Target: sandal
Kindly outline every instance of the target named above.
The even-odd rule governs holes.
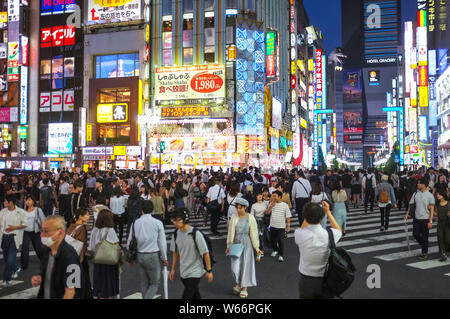
[[[239,285],[235,285],[237,286],[233,287],[233,293],[236,294],[236,295],[241,293],[241,287]]]
[[[248,295],[247,291],[242,290],[240,293],[240,298],[243,298],[244,299],[248,297]]]

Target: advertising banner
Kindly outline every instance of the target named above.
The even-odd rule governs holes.
[[[57,26],[46,28],[41,28],[41,42],[40,47],[43,48],[60,46],[73,45],[75,44],[75,25],[67,25],[65,26]]]
[[[48,123],[48,154],[71,154],[73,146],[73,123]]]
[[[222,152],[227,151],[234,152],[235,148],[235,141],[234,136],[217,136],[213,137],[196,137],[192,138],[188,137],[161,138],[160,140],[165,142],[166,148],[167,153],[173,152],[177,153],[184,152],[196,152],[213,151],[211,152],[220,151]]]
[[[19,42],[9,42],[8,45],[8,64],[7,62],[8,70],[8,81],[19,81],[19,61],[20,55]]]
[[[282,106],[281,102],[277,99],[276,98],[272,98],[272,125],[273,127],[281,130],[282,128]]]
[[[51,93],[49,92],[41,92],[40,95],[40,106],[39,111],[42,112],[50,112],[51,102]]]
[[[8,18],[8,22],[14,22],[19,21],[20,11],[20,0],[8,0],[8,14],[7,12]]]
[[[128,103],[116,103],[114,104],[99,104],[97,107],[97,123],[105,123],[128,122]]]
[[[357,69],[351,70],[343,70],[343,103],[346,104],[362,103],[362,90],[361,75],[361,71]]]
[[[237,136],[237,153],[239,154],[243,154],[248,153],[250,154],[263,153],[265,150],[266,141],[264,136]]]
[[[1,108],[0,109],[0,123],[18,122],[18,108],[16,107],[11,107],[13,108],[7,107],[3,107]]]
[[[88,25],[97,24],[101,24],[114,23],[138,20],[142,19],[141,14],[141,0],[95,0],[88,0]]]
[[[74,90],[68,90],[64,91],[64,97],[63,110],[66,111],[73,111],[74,107]]]
[[[205,106],[187,106],[185,107],[162,107],[161,110],[161,117],[164,118],[189,118],[208,117],[210,116],[209,109],[209,107]]]
[[[168,100],[201,99],[225,98],[225,66],[222,64],[213,64],[211,65],[202,65],[156,68],[155,73],[155,100],[160,101]]]
[[[362,113],[360,112],[345,112],[343,113],[344,121],[344,133],[361,133],[363,132]]]
[[[27,124],[28,104],[28,67],[26,66],[21,66],[21,70],[20,89],[20,124],[25,125]]]
[[[363,135],[359,135],[359,134],[357,135],[344,135],[344,142],[348,144],[353,144],[362,143],[363,141]]]

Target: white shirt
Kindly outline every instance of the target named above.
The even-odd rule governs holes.
[[[114,228],[105,227],[100,229],[96,227],[94,227],[91,234],[89,244],[88,250],[93,251],[95,251],[95,248],[98,243],[102,241],[106,234],[106,241],[107,241],[112,244],[119,243],[119,239],[114,229]]]
[[[13,211],[9,211],[9,209],[5,208],[0,211],[0,239],[2,235],[8,235],[15,234],[14,238],[17,249],[22,244],[23,236],[23,229],[19,230],[15,230],[8,233],[5,231],[8,226],[13,226],[26,225],[26,214],[24,210],[18,207],[16,207]]]
[[[230,206],[229,206],[227,215],[228,217],[229,220],[233,214],[237,214],[237,210],[235,204],[236,198],[238,198],[242,197],[242,194],[240,193],[238,193],[236,197],[231,197],[229,194],[227,197],[227,201]]]
[[[299,248],[300,253],[299,272],[304,275],[314,277],[323,277],[325,272],[330,252],[329,245],[329,239],[327,231],[322,228],[320,224],[315,225],[309,225],[305,228],[298,228],[295,232],[295,242]],[[336,244],[342,236],[341,232],[335,229],[332,229],[335,242]]]
[[[161,221],[153,217],[149,214],[145,214],[135,221],[129,235],[128,241],[127,245],[129,246],[134,230],[134,235],[137,241],[139,253],[151,253],[160,252],[161,259],[167,260],[167,248],[166,237],[163,225]]]
[[[35,207],[34,211],[32,212],[27,212],[26,210],[26,226],[27,226],[24,230],[24,231],[37,233],[40,231],[39,226],[40,225],[44,222],[46,218],[41,208]]]
[[[44,185],[43,181],[41,180],[39,184],[39,188],[42,188]],[[48,182],[47,186],[52,186],[52,184],[50,180],[48,180]]]
[[[210,200],[211,201],[218,199],[219,206],[221,204],[223,199],[225,199],[225,193],[223,187],[220,186],[216,184],[217,185],[212,186],[208,191],[207,196]],[[219,190],[220,188],[220,192]]]
[[[114,196],[110,198],[110,208],[113,214],[118,215],[122,214],[125,212],[126,202],[126,198],[127,197],[123,196],[118,197]]]
[[[376,188],[376,178],[374,174],[372,173],[373,174],[368,174],[362,178],[362,186],[364,190],[366,186],[366,179],[372,179],[372,182],[373,188]]]
[[[311,198],[311,202],[314,203],[320,203],[325,200],[329,200],[327,194],[322,192],[321,194],[317,195],[312,195]]]
[[[294,182],[293,185],[292,190],[292,194],[291,198],[294,200],[297,198],[309,198],[309,196],[312,190],[312,188],[309,181],[303,178],[300,178]]]
[[[68,195],[69,193],[69,185],[66,181],[65,183],[61,184],[59,188],[61,196],[62,195]]]
[[[260,203],[257,202],[253,204],[251,208],[250,213],[256,217],[254,218],[263,218],[267,209],[267,205],[264,201]]]
[[[269,188],[269,194],[272,194],[275,190],[276,192],[276,188],[272,186],[272,187]]]
[[[286,227],[286,218],[290,218],[291,217],[291,213],[288,205],[284,202],[282,202],[275,204],[271,211],[270,226],[271,227],[281,229],[285,229]]]

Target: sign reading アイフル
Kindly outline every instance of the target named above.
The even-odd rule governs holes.
[[[225,98],[225,66],[222,64],[212,64],[210,65],[178,66],[179,67],[164,67],[156,68],[155,77],[155,101],[173,100],[198,99]]]
[[[124,22],[137,20],[141,20],[141,0],[88,0],[88,25],[99,24],[103,24]]]

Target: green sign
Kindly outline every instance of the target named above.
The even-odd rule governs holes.
[[[274,31],[270,31],[266,33],[266,55],[271,55],[271,56],[275,55],[275,40],[276,34]]]
[[[160,151],[161,153],[164,152],[165,148],[165,143],[166,142],[162,141],[160,143]]]
[[[24,126],[20,126],[19,129],[19,137],[22,139],[26,139],[27,137],[27,128]]]

